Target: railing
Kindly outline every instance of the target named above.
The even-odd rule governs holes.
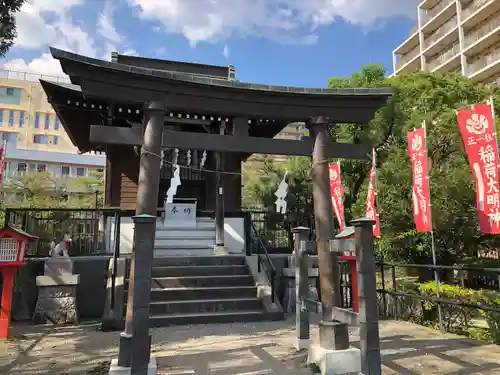
[[[499,60],[500,58],[500,47],[489,54],[484,56],[483,57],[468,65],[467,70],[467,72],[469,76],[482,69]]]
[[[390,263],[379,263],[377,275],[377,290],[379,294],[379,312],[386,317],[405,320],[427,325],[439,325],[443,331],[465,334],[470,334],[476,326],[483,327],[487,326],[490,330],[488,340],[500,343],[500,337],[497,333],[500,325],[500,294],[499,289],[500,269],[459,266],[450,266]],[[438,274],[436,283],[434,277],[434,272]]]
[[[420,47],[419,45],[409,52],[403,55],[401,55],[400,60],[396,65],[397,69],[398,69],[406,64],[415,58],[420,52]]]
[[[473,0],[467,8],[463,9],[462,14],[462,20],[466,19],[480,8],[486,3],[490,1],[491,0]]]
[[[418,24],[414,26],[410,29],[410,31],[408,35],[410,37],[414,35],[418,30],[419,29],[419,25]]]
[[[51,249],[52,243],[60,241],[65,234],[69,235],[72,239],[69,249],[70,256],[109,255],[113,254],[119,244],[119,235],[115,240],[113,246],[110,240],[111,229],[114,220],[115,228],[119,227],[120,209],[51,209],[7,208],[5,212],[5,225],[14,225],[39,238],[27,253],[27,257],[48,257]]]
[[[431,9],[425,14],[425,18],[423,22],[423,25],[427,23],[431,20],[444,9],[451,3],[455,1],[453,0],[446,0],[439,2],[435,7]]]
[[[464,39],[465,45],[466,47],[474,43],[485,36],[486,35],[499,27],[500,27],[500,14],[497,14],[497,17],[492,20],[474,31],[465,35]]]
[[[257,254],[258,262],[257,260],[258,268],[259,274],[263,268],[264,269],[270,281],[271,285],[271,300],[274,304],[275,298],[276,270],[274,266],[267,250],[266,246],[259,235],[252,221],[251,222],[251,229],[253,234],[252,239],[253,244],[252,245],[256,247],[255,251]]]
[[[435,31],[427,38],[426,38],[424,42],[425,48],[427,48],[434,44],[435,42],[444,36],[449,32],[458,26],[457,18],[453,18],[447,22]]]
[[[36,82],[40,79],[61,83],[70,83],[69,77],[62,76],[48,75],[37,73],[25,72],[0,69],[0,78],[7,79],[29,81]]]
[[[455,56],[460,52],[460,45],[457,43],[443,53],[439,54],[438,57],[435,58],[429,61],[427,65],[428,67],[431,71],[443,64]]]

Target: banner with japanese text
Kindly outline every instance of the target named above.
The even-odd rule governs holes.
[[[492,104],[477,104],[471,107],[457,111],[457,121],[476,185],[476,206],[480,231],[486,234],[500,234],[500,199],[499,194],[498,171],[499,160],[495,124],[492,109]]]
[[[425,129],[420,128],[408,133],[408,145],[409,155],[412,167],[413,177],[412,196],[414,219],[417,232],[428,232],[432,231],[431,209],[430,202],[430,192],[428,172],[427,147]]]
[[[339,224],[339,229],[341,233],[345,227],[344,208],[344,201],[343,203],[344,191],[341,182],[341,176],[340,163],[331,163],[329,166],[330,189],[333,211],[336,217]]]
[[[4,141],[2,145],[2,147],[0,147],[0,184],[3,183],[4,177],[5,162],[6,152],[6,141]]]
[[[373,226],[373,235],[378,238],[380,237],[380,223],[379,216],[377,213],[375,205],[376,203],[375,178],[376,178],[376,152],[373,148],[372,155],[372,165],[369,178],[369,182],[367,199],[366,204],[366,217],[371,219],[375,221],[375,224]]]

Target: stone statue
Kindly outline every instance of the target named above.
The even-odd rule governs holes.
[[[286,198],[288,193],[288,185],[286,181],[287,176],[288,172],[286,171],[284,176],[278,187],[277,191],[275,193],[276,197],[277,195],[277,200],[275,201],[276,209],[277,213],[286,214],[287,204]]]
[[[179,165],[175,164],[174,166],[173,164],[174,170],[173,175],[170,181],[170,186],[166,194],[166,202],[164,203],[173,203],[173,200],[177,192],[177,188],[182,185],[181,184],[180,173],[180,169]]]
[[[49,252],[49,257],[54,258],[62,257],[69,258],[69,254],[68,251],[69,245],[72,240],[70,236],[66,233],[61,240],[57,244],[53,241],[51,244],[51,248]]]

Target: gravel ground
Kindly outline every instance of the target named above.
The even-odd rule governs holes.
[[[313,373],[306,363],[307,352],[295,352],[294,346],[294,317],[282,322],[244,323],[169,327],[153,330],[153,354],[157,359],[160,375],[309,375]],[[13,330],[13,339],[0,343],[0,375],[18,374],[29,375],[35,374],[66,375],[105,375],[111,359],[117,356],[119,332],[105,333],[99,331],[99,324],[83,324],[79,326],[52,327],[16,326]],[[500,347],[471,340],[452,335],[443,335],[431,329],[405,322],[386,321],[381,323],[381,341],[384,366],[384,375],[403,374],[439,375],[500,374]],[[351,329],[351,339],[355,347],[358,339],[356,329]],[[317,326],[313,325],[313,342],[317,339]]]

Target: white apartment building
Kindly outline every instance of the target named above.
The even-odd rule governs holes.
[[[457,72],[478,83],[495,84],[500,80],[500,0],[423,0],[417,7],[417,25],[411,30],[410,35],[404,42],[393,51],[393,61],[394,75],[424,70],[434,72]]]

